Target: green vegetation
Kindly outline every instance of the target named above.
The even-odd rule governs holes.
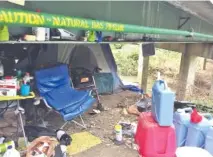
[[[111,45],[111,46],[115,60],[118,66],[118,73],[123,76],[137,76],[138,68],[139,50],[139,46],[137,45],[133,45],[127,44],[122,46],[122,48],[115,48],[118,46]],[[180,53],[174,53],[174,52],[161,49],[156,49],[156,54],[157,55],[150,57],[150,63],[149,70],[151,74],[155,72],[159,71],[167,75],[174,75],[178,74],[181,55]]]
[[[178,86],[179,71],[181,59],[181,53],[159,49],[156,48],[156,55],[150,57],[149,69],[148,84],[148,91],[152,92],[151,91],[152,86],[156,78],[156,74],[158,71],[161,73],[161,77],[166,80],[170,88],[175,92]],[[122,80],[134,82],[141,82],[137,78],[138,69],[139,47],[138,45],[125,44],[121,46],[115,45],[117,46],[111,45],[111,46],[115,60],[117,64],[118,68],[118,72]],[[196,77],[195,84],[186,95],[186,100],[190,100],[190,101],[198,103],[207,105],[209,104],[213,105],[213,99],[211,99],[209,95],[209,91],[210,87],[207,88],[204,84],[210,85],[211,79],[211,72],[213,68],[213,62],[208,65],[206,71],[203,71],[202,68],[203,59],[198,57],[197,66],[197,70]],[[200,85],[197,84],[200,83]]]
[[[111,45],[112,51],[113,49],[113,54],[118,67],[118,73],[123,76],[137,76],[138,60],[138,46],[136,45],[130,45],[132,46],[126,45],[122,45],[121,47],[116,45]]]

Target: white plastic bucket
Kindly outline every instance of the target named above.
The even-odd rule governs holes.
[[[177,147],[176,153],[176,157],[213,157],[209,152],[201,148],[195,147],[179,147],[178,149]]]

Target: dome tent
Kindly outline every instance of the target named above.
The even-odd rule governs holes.
[[[122,82],[119,77],[117,73],[117,66],[115,61],[109,44],[75,44],[62,43],[58,44],[45,44],[45,48],[41,49],[38,56],[36,60],[36,66],[38,67],[39,65],[51,63],[51,64],[56,63],[61,63],[70,64],[73,68],[78,67],[82,67],[91,70],[95,68],[96,67],[98,67],[103,70],[99,73],[100,74],[95,75],[95,78],[98,90],[100,94],[117,92],[121,90],[123,86]]]

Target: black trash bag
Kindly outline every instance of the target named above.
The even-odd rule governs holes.
[[[193,103],[188,101],[176,101],[175,100],[174,105],[175,110],[180,109],[187,108],[188,107],[192,107],[192,108],[196,107],[196,104]]]
[[[146,112],[150,110],[151,110],[151,102],[152,102],[151,98],[144,98],[140,100],[136,103],[137,108],[139,112]]]
[[[25,126],[24,129],[25,129],[26,137],[27,137],[29,142],[31,142],[35,139],[41,136],[48,136],[57,138],[56,135],[56,134],[55,130],[47,128],[36,126]]]

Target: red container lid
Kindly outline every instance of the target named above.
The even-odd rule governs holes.
[[[198,123],[202,121],[202,116],[200,115],[199,114],[196,109],[193,109],[193,112],[191,113],[191,117],[190,121],[193,123]]]

